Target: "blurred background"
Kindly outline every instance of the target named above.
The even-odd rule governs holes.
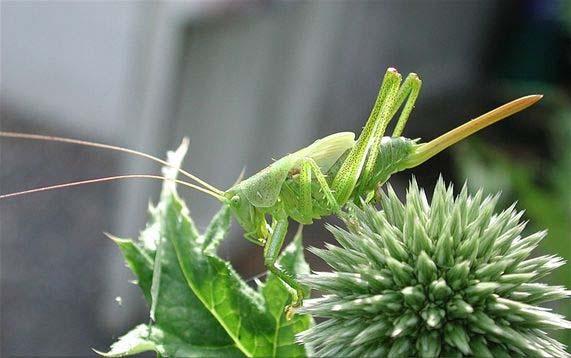
[[[412,173],[429,193],[440,174],[460,187],[468,177],[470,186],[491,193],[503,190],[503,207],[518,199],[518,208],[525,209],[530,229],[549,229],[549,235],[536,254],[557,254],[571,260],[571,97],[571,3],[567,1],[310,1],[83,1],[79,2],[1,1],[0,125],[3,130],[73,137],[129,147],[162,157],[188,135],[192,147],[185,167],[220,188],[230,187],[245,166],[247,176],[268,165],[271,160],[337,131],[361,131],[386,68],[393,65],[402,73],[417,72],[425,83],[405,133],[406,137],[430,139],[511,99],[531,93],[545,93],[542,103],[481,133],[414,170],[396,175],[390,181],[402,194]],[[160,183],[134,181],[95,185],[30,195],[0,202],[1,355],[93,355],[91,347],[102,350],[134,324],[149,319],[145,303],[115,245],[102,234],[107,231],[121,237],[136,237],[146,222],[146,205],[158,197]],[[157,173],[158,167],[144,160],[124,154],[63,144],[4,139],[0,141],[0,193],[5,193],[74,180],[127,173]],[[220,251],[245,278],[263,272],[261,249],[244,241],[236,224]],[[181,190],[198,225],[205,226],[219,205],[207,196]],[[331,236],[317,223],[305,229],[306,245],[322,246]],[[545,280],[571,287],[571,264]],[[313,269],[326,269],[310,252],[306,255]],[[570,303],[556,308],[571,318]],[[560,335],[569,345],[571,336]]]

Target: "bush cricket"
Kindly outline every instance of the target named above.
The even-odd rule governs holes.
[[[370,115],[357,140],[353,132],[341,132],[327,136],[304,148],[280,158],[259,172],[237,183],[225,191],[218,189],[185,170],[176,169],[184,176],[193,181],[174,180],[178,183],[210,195],[229,207],[238,224],[243,228],[247,240],[264,247],[264,263],[268,270],[279,277],[290,289],[292,296],[291,304],[287,309],[289,314],[302,303],[303,291],[295,278],[275,264],[283,244],[290,219],[302,224],[311,224],[313,220],[339,212],[348,201],[359,203],[373,201],[378,188],[393,174],[419,165],[455,143],[494,123],[514,114],[532,105],[541,99],[542,95],[530,95],[514,100],[476,118],[452,130],[429,142],[424,143],[401,136],[419,93],[422,82],[416,74],[410,73],[403,82],[401,75],[393,68],[389,68],[385,74]],[[146,158],[167,166],[167,162],[158,158],[135,150],[104,144],[66,138],[11,132],[0,132],[1,137],[62,142],[125,152]],[[0,195],[1,199],[42,191],[92,183],[134,178],[161,180],[166,179],[160,175],[133,174],[98,178]],[[386,128],[400,109],[401,113],[391,136],[385,136]]]

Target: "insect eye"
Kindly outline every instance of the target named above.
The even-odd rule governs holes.
[[[237,195],[236,195],[232,197],[231,200],[232,205],[237,206],[238,206],[240,201],[240,197]]]

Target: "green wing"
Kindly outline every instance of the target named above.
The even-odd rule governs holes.
[[[289,172],[293,169],[297,168],[302,158],[308,157],[313,158],[323,172],[327,171],[347,149],[351,148],[354,144],[354,133],[347,132],[333,134],[318,140],[309,146],[301,149],[278,160],[266,168],[238,184],[239,187],[253,206],[262,208],[274,206],[278,198],[284,182]]]
[[[331,167],[339,158],[344,153],[349,149],[352,148],[355,142],[355,134],[351,132],[340,132],[328,136],[318,140],[309,146],[300,151],[304,151],[304,156],[314,159],[322,171],[324,173],[328,171]]]
[[[253,206],[262,208],[273,206],[277,200],[283,184],[286,179],[288,173],[295,165],[295,158],[291,154],[280,159],[261,171],[241,182],[238,185],[248,200]]]

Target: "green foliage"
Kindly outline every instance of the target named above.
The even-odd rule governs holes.
[[[481,190],[474,196],[468,195],[466,185],[456,198],[451,186],[446,187],[442,180],[437,183],[431,204],[413,179],[403,205],[390,186],[381,196],[382,211],[368,205],[361,209],[352,205],[343,219],[348,229],[328,227],[342,247],[331,245],[324,249],[311,249],[333,268],[334,272],[319,272],[302,277],[302,282],[324,293],[323,297],[307,300],[302,311],[327,319],[299,336],[300,340],[313,348],[318,356],[432,357],[475,356],[479,357],[514,356],[568,356],[563,345],[548,336],[546,331],[571,328],[571,322],[537,304],[567,298],[571,293],[560,286],[550,286],[535,282],[563,264],[561,258],[550,255],[527,258],[547,233],[541,231],[522,238],[526,223],[520,221],[522,214],[511,207],[498,213],[496,207],[499,196],[483,197]]]
[[[172,182],[165,182],[159,205],[150,209],[150,222],[137,241],[113,238],[121,250],[129,267],[137,277],[137,282],[151,306],[154,319],[151,325],[141,324],[115,342],[105,356],[120,356],[155,350],[160,356],[302,356],[306,354],[303,346],[295,342],[295,335],[311,326],[313,321],[306,315],[297,315],[290,321],[285,320],[284,309],[290,300],[289,291],[277,277],[269,274],[267,280],[255,290],[248,286],[233,269],[230,264],[216,255],[216,249],[229,229],[231,216],[227,207],[223,207],[213,219],[204,233],[199,233],[189,215],[188,209],[177,195]],[[280,259],[280,264],[290,272],[298,274],[310,270],[304,260],[301,235],[297,235],[292,244],[285,250]],[[175,176],[172,171],[166,170],[165,175]]]

